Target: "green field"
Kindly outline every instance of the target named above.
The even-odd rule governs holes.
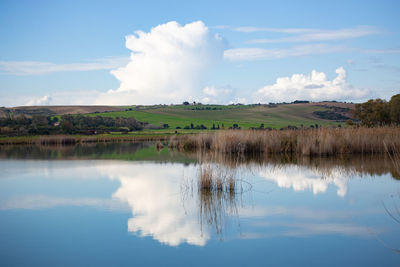
[[[204,124],[209,130],[215,123],[215,126],[219,125],[228,128],[237,123],[243,129],[247,129],[251,127],[258,127],[263,123],[265,127],[278,128],[287,127],[288,125],[299,126],[303,125],[307,127],[311,125],[319,124],[324,126],[341,124],[334,121],[324,120],[315,117],[312,113],[315,111],[322,111],[327,110],[327,108],[311,104],[283,104],[273,107],[266,105],[231,105],[227,106],[217,105],[206,105],[186,106],[182,105],[142,107],[139,109],[132,108],[132,110],[89,114],[89,116],[95,116],[97,115],[114,117],[133,117],[139,121],[146,122],[158,126],[164,124],[168,124],[170,128],[174,129],[178,127],[184,128],[192,123],[194,126]]]

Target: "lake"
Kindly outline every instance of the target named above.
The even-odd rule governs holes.
[[[400,174],[391,158],[379,156],[356,156],[337,158],[302,158],[274,156],[223,157],[219,155],[186,154],[164,148],[158,151],[153,143],[113,143],[58,147],[34,146],[2,146],[0,150],[0,266],[206,266],[291,266],[295,265],[318,266],[400,266]],[[220,178],[224,181],[234,181],[233,185],[207,188],[198,182],[207,175]]]

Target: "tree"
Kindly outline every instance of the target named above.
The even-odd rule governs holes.
[[[371,99],[367,101],[367,102],[355,105],[355,110],[353,111],[353,115],[360,120],[361,124],[370,127],[376,126],[380,126],[390,124],[390,111],[388,103],[384,100],[380,99],[375,100]]]
[[[390,118],[391,122],[395,124],[400,124],[400,94],[398,94],[393,96],[392,95],[390,102],[389,100]]]
[[[30,131],[34,134],[48,134],[49,132],[49,121],[47,117],[45,116],[40,115],[36,115],[32,117],[32,127]]]
[[[65,133],[69,134],[73,133],[74,127],[72,123],[70,121],[66,120],[62,120],[61,125],[62,132]]]

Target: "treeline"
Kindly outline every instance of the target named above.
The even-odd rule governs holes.
[[[392,96],[390,101],[388,103],[386,100],[378,99],[371,99],[367,102],[355,105],[355,108],[352,112],[355,118],[357,118],[362,126],[372,127],[377,126],[400,125],[400,94]]]
[[[212,127],[208,128],[208,127],[202,124],[198,125],[195,125],[192,123],[189,125],[184,126],[183,129],[187,130],[187,129],[204,130],[208,129],[215,130],[225,129],[223,122],[221,128],[219,124],[217,124],[213,123]],[[231,126],[227,127],[227,129],[241,129],[241,127],[236,123],[235,123]],[[181,129],[183,128],[177,125],[176,129]],[[168,126],[168,124],[163,124],[166,125]],[[163,128],[167,128],[169,127],[165,127]]]
[[[21,116],[9,116],[5,118],[0,118],[0,135],[5,136],[43,135],[54,134],[96,134],[114,131],[125,132],[142,130],[142,129],[149,124],[137,121],[133,118],[115,118],[98,116],[92,117],[80,115],[63,115],[60,120],[56,117],[37,115],[31,117]]]
[[[50,116],[36,115],[31,117],[27,117],[23,115],[13,116],[9,114],[6,118],[0,118],[0,135],[5,136],[21,136],[25,135],[46,134],[50,134],[51,130],[58,121],[56,117],[53,120]]]
[[[203,130],[208,129],[205,125],[201,124],[199,125],[195,125],[192,123],[189,124],[191,125],[187,125],[182,128],[185,129],[190,129]],[[214,130],[218,130],[220,129],[220,125],[218,124],[213,123],[212,127],[210,129]],[[179,126],[177,126],[176,129],[183,129]],[[224,129],[224,124],[222,124],[222,129]]]

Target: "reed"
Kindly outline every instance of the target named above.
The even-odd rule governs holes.
[[[400,150],[397,150],[397,148],[393,148],[392,146],[391,150],[393,151],[394,149],[395,153],[388,153],[391,161],[392,161],[394,168],[395,174],[396,172],[397,176],[392,176],[398,179],[400,179]],[[387,143],[384,143],[386,150],[388,151],[391,149],[385,144]]]
[[[36,140],[36,144],[45,145],[73,145],[77,143],[77,141],[74,137],[70,136],[67,136],[57,135],[55,136],[41,136]]]
[[[347,154],[378,154],[389,153],[394,154],[400,150],[400,127],[364,128],[333,128],[290,130],[279,131],[275,130],[270,131],[238,130],[220,131],[212,133],[204,133],[196,135],[185,136],[177,140],[173,140],[173,147],[187,151],[209,151],[227,154],[255,154],[266,153],[295,154],[305,156],[323,156]]]
[[[165,141],[169,139],[169,136],[157,135],[139,135],[135,136],[123,135],[95,135],[91,136],[79,135],[46,135],[44,136],[30,136],[14,137],[0,138],[0,145],[69,145],[89,143],[101,143],[124,142],[153,141]]]
[[[224,167],[221,165],[216,165],[209,162],[204,162],[199,164],[198,186],[198,190],[202,192],[210,191],[208,192],[218,191],[232,193],[236,193],[236,187],[237,181],[234,175],[233,169]]]
[[[235,176],[234,169],[218,164],[213,163],[207,159],[200,163],[199,166],[197,180],[197,185],[199,200],[199,217],[201,228],[202,230],[204,224],[214,226],[215,230],[218,235],[222,235],[224,224],[225,226],[225,220],[230,216],[238,215],[237,204],[239,198],[240,200],[243,192],[243,187],[239,185],[240,181]]]
[[[157,151],[159,151],[163,149],[164,147],[164,146],[161,142],[157,142],[156,147]]]

